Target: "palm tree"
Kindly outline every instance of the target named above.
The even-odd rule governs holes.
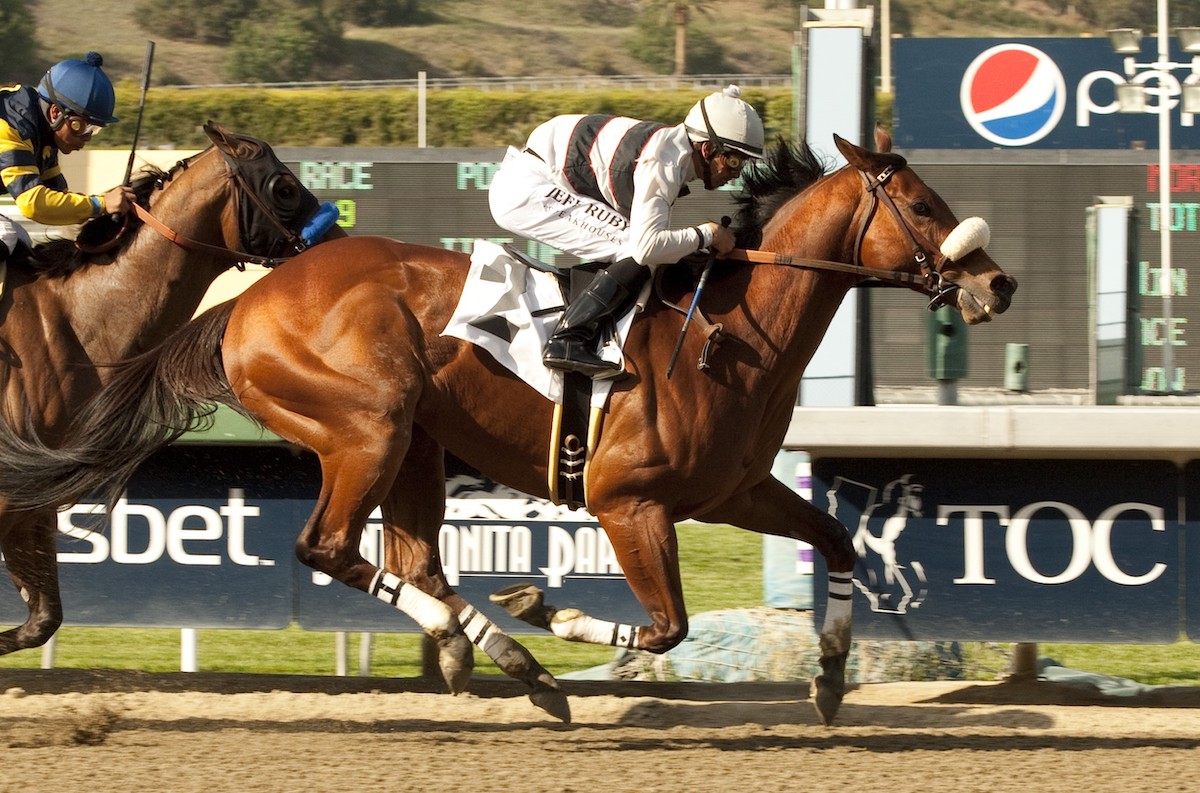
[[[683,76],[686,72],[687,50],[687,29],[693,10],[706,15],[710,13],[708,0],[647,0],[647,8],[661,8],[665,17],[668,12],[675,29],[675,46],[673,76]]]

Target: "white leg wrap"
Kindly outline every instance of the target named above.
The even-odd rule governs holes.
[[[629,648],[636,647],[638,632],[636,627],[592,618],[575,609],[563,609],[556,612],[551,621],[551,630],[557,636],[567,640]]]
[[[839,654],[848,650],[849,638],[852,616],[853,572],[829,572],[829,594],[825,617],[821,632],[823,651],[830,640],[836,640],[838,646],[829,648],[834,652],[822,654]]]
[[[498,642],[507,636],[491,620],[472,606],[468,607],[458,614],[458,620],[466,636],[477,646],[495,661],[497,657],[505,648],[501,646],[497,646]]]
[[[372,580],[369,590],[370,594],[402,611],[416,621],[424,630],[448,632],[454,629],[455,619],[449,607],[440,601],[412,586],[405,583],[397,576],[380,569]]]

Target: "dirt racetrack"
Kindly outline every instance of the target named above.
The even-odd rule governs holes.
[[[869,684],[849,693],[835,727],[819,726],[804,684],[687,684],[562,681],[571,698],[573,722],[567,726],[542,715],[511,681],[483,677],[473,682],[472,693],[452,697],[418,680],[61,670],[1,670],[0,675],[0,790],[4,793],[83,792],[431,791],[637,791],[926,791],[1194,791],[1200,788],[1200,688],[1159,689],[1136,697],[1111,697],[1059,684],[937,682]]]

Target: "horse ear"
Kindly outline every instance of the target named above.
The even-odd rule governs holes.
[[[231,131],[219,123],[211,120],[210,120],[203,125],[203,129],[215,146],[230,155],[236,157],[238,148],[240,141]]]
[[[871,152],[861,147],[855,145],[834,133],[835,144],[849,164],[861,171],[871,172],[889,165],[896,168],[904,167],[907,161],[900,155],[890,152],[891,136],[884,132],[883,142],[887,147],[877,152]],[[880,141],[877,135],[877,143]]]
[[[870,170],[869,159],[870,153],[864,149],[853,144],[835,133],[833,135],[835,145],[839,151],[848,162],[859,170]]]
[[[877,125],[874,129],[876,152],[890,152],[892,148],[893,140],[889,132],[881,125]]]
[[[234,159],[253,159],[261,153],[261,147],[251,140],[236,134],[219,123],[209,120],[202,128],[216,147],[230,157]]]
[[[875,146],[875,151],[881,153],[887,153],[891,151],[893,140],[889,132],[882,127],[877,125],[874,130]],[[850,160],[850,158],[846,151],[847,147],[856,149],[856,147],[835,133],[834,135],[835,143],[840,152]],[[865,148],[859,150],[865,152]]]

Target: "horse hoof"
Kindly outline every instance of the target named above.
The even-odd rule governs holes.
[[[845,667],[849,653],[842,653],[836,656],[820,658],[822,673],[813,680],[814,692],[814,705],[821,722],[827,726],[832,724],[840,708],[845,692]]]
[[[473,644],[463,633],[457,633],[438,641],[438,662],[441,673],[451,694],[458,694],[465,690],[470,680],[474,667]]]
[[[528,583],[521,583],[505,587],[489,595],[489,600],[505,609],[510,615],[529,624],[548,630],[553,610],[544,605],[544,593],[538,587]]]
[[[570,707],[567,696],[558,685],[557,681],[546,672],[539,676],[533,691],[529,692],[529,698],[532,703],[543,711],[565,723],[571,723]]]

